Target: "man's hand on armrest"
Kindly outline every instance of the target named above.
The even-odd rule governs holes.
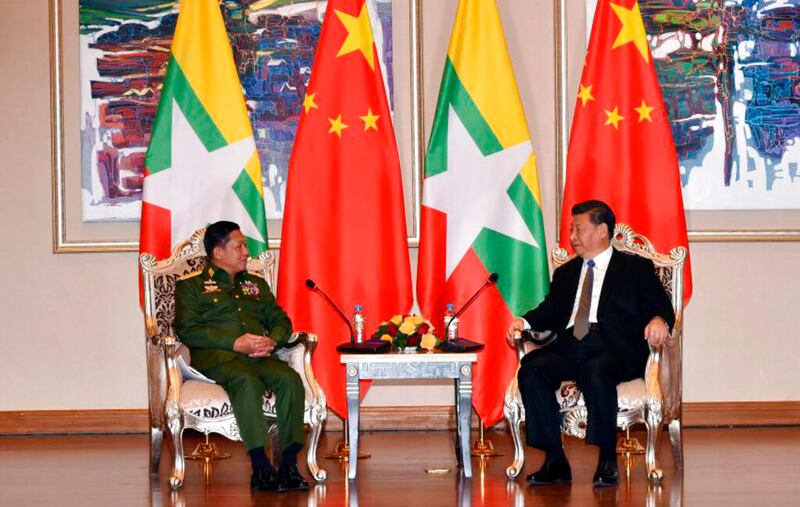
[[[240,353],[245,354],[251,357],[266,357],[270,355],[274,349],[276,344],[272,339],[267,336],[261,336],[250,333],[246,333],[238,337],[233,344],[233,350]]]
[[[506,339],[510,346],[514,347],[514,339],[515,335],[522,332],[526,328],[524,319],[520,318],[514,318],[510,323],[507,332]]]
[[[654,347],[659,347],[664,344],[669,336],[669,327],[663,318],[656,316],[658,317],[653,317],[646,327],[644,333],[644,338]]]

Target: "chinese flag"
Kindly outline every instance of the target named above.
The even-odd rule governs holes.
[[[562,246],[569,248],[569,231],[572,205],[585,200],[598,199],[607,202],[615,212],[618,222],[627,223],[637,232],[647,236],[658,251],[667,253],[676,246],[688,247],[688,241],[676,151],[637,0],[599,0],[597,6],[574,114],[567,160],[567,171],[563,202],[560,241]],[[688,302],[692,292],[691,267],[686,258],[684,300]]]
[[[292,318],[295,329],[305,329],[318,334],[319,344],[313,356],[314,371],[327,397],[329,407],[346,418],[345,373],[335,346],[349,339],[348,327],[324,299],[304,284],[309,277],[349,314],[356,305],[363,305],[366,319],[366,334],[372,334],[380,321],[408,311],[413,303],[400,167],[389,107],[365,0],[330,0],[327,6],[309,84],[306,91],[289,168],[278,281],[278,301]]]

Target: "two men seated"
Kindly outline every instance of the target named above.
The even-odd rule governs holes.
[[[596,486],[615,486],[619,481],[616,451],[617,384],[643,376],[649,350],[648,343],[656,348],[665,342],[675,321],[672,305],[650,260],[614,250],[610,244],[615,224],[614,212],[602,201],[586,201],[573,206],[569,241],[577,256],[554,271],[549,293],[539,306],[508,325],[508,339],[526,329],[556,332],[557,340],[524,356],[517,379],[526,414],[528,445],[545,451],[545,459],[540,469],[525,478],[530,484],[538,486],[571,482],[571,468],[561,445],[559,410],[555,394],[562,381],[574,379],[583,393],[588,414],[587,443],[599,446],[599,459],[592,483]],[[204,270],[188,275],[177,283],[175,328],[179,338],[192,350],[192,365],[224,388],[230,398],[234,414],[252,463],[251,488],[268,491],[303,490],[309,487],[297,470],[297,455],[305,443],[303,422],[304,390],[300,376],[285,363],[271,357],[274,348],[287,341],[293,329],[289,318],[277,303],[266,281],[245,271],[248,254],[244,237],[236,224],[222,221],[208,226],[204,240],[209,262]],[[268,429],[262,413],[262,398],[267,388],[277,395],[277,422],[282,453],[280,467],[276,471],[265,455]]]

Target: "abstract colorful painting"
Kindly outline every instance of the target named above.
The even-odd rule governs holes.
[[[144,160],[165,71],[178,12],[178,2],[161,0],[79,0],[80,18],[81,116],[81,168],[83,221],[137,221],[140,215]],[[318,0],[222,0],[221,6],[246,99],[261,160],[268,219],[282,218],[289,158],[327,2]],[[367,0],[391,100],[393,54],[392,47],[391,0]]]
[[[638,0],[660,81],[678,153],[686,209],[713,210],[800,209],[800,44],[800,0]]]

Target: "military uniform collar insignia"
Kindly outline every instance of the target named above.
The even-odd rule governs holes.
[[[207,278],[216,280],[224,283],[230,279],[230,277],[226,271],[220,268],[213,265],[209,264],[207,268]]]

